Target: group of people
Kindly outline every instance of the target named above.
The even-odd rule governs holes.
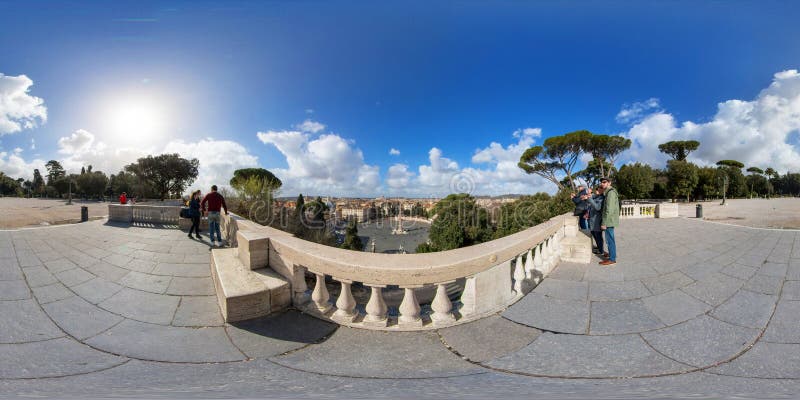
[[[209,237],[212,246],[222,246],[222,240],[220,226],[221,210],[224,209],[226,216],[229,212],[223,196],[217,192],[218,189],[216,185],[211,185],[211,192],[200,200],[201,191],[197,190],[192,193],[188,202],[189,214],[192,224],[188,234],[188,238],[193,238],[192,233],[194,232],[196,238],[201,240],[200,229],[200,220],[202,215],[206,215],[209,223]],[[125,191],[119,196],[119,202],[124,205],[130,202]]]
[[[201,215],[207,215],[209,226],[209,237],[212,246],[222,246],[222,240],[220,226],[221,210],[224,209],[226,216],[229,212],[223,196],[219,193],[216,185],[211,185],[211,192],[207,194],[200,201],[201,191],[199,190],[193,191],[188,202],[189,212],[189,216],[192,222],[192,224],[187,237],[192,238],[193,231],[197,239],[202,239],[199,228]]]
[[[593,191],[583,186],[578,186],[578,191],[570,196],[575,205],[575,215],[579,217],[579,227],[583,230],[590,231],[596,245],[592,253],[603,255],[603,260],[598,264],[607,266],[616,264],[616,246],[614,233],[615,227],[619,225],[620,206],[618,193],[612,185],[610,178],[604,177],[600,179],[600,184]],[[604,252],[604,245],[608,250]]]

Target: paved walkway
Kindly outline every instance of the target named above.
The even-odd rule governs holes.
[[[178,397],[201,393],[205,396],[294,397],[447,397],[474,398],[539,395],[578,397],[612,397],[712,395],[794,396],[800,389],[800,237],[795,231],[760,230],[686,219],[624,221],[619,231],[619,264],[610,268],[562,264],[530,294],[502,313],[470,324],[423,333],[372,332],[339,327],[292,311],[268,318],[231,325],[222,323],[209,275],[209,249],[206,243],[191,240],[175,229],[115,226],[98,221],[69,226],[0,232],[0,396],[17,395]]]

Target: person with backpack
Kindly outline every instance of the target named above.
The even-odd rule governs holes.
[[[598,264],[607,266],[616,264],[616,258],[615,227],[619,225],[620,203],[618,192],[612,187],[610,178],[604,177],[600,179],[600,184],[603,189],[605,197],[601,214],[601,229],[605,234],[605,240],[608,250],[608,258]]]
[[[584,195],[588,194],[587,190],[582,184],[577,187],[578,193],[572,193],[570,196],[575,206],[573,215],[579,216],[579,228],[582,230],[586,230],[589,228],[588,223],[588,218],[586,218],[587,206],[582,199]]]
[[[609,255],[603,252],[604,242],[603,237],[601,215],[605,197],[603,193],[602,187],[597,187],[595,191],[596,195],[590,195],[588,194],[581,197],[588,204],[589,220],[589,228],[597,246],[593,251],[594,254],[600,254]]]
[[[204,213],[207,213],[209,225],[209,235],[212,247],[213,246],[222,246],[222,240],[220,228],[220,211],[224,208],[226,216],[228,213],[228,209],[223,196],[217,192],[217,185],[211,185],[211,192],[204,197],[201,203],[201,207]],[[217,245],[215,241],[215,232],[219,244]]]
[[[192,232],[194,231],[197,239],[202,239],[199,229],[200,223],[201,213],[200,190],[197,190],[192,193],[188,204],[189,210],[188,215],[192,222],[192,225],[187,236],[192,239]]]

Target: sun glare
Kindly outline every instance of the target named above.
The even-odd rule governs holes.
[[[164,133],[163,130],[165,122],[163,115],[163,111],[156,102],[151,99],[126,99],[116,103],[109,109],[108,118],[108,123],[109,133],[113,134],[117,140],[128,142],[133,140],[137,142],[148,139],[152,139]]]

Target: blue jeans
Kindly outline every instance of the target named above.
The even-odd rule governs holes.
[[[215,234],[216,232],[217,241],[222,241],[220,229],[220,212],[208,212],[209,234],[211,243],[215,241]]]
[[[616,247],[614,233],[614,227],[607,227],[605,231],[605,240],[609,255],[609,261],[616,261]]]
[[[600,252],[603,252],[604,243],[603,236],[603,232],[601,231],[592,231],[591,233],[594,238],[598,248]]]

